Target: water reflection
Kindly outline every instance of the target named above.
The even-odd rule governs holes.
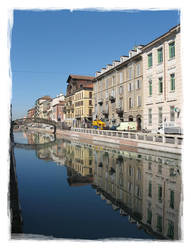
[[[24,131],[19,131],[14,133],[14,141],[15,143],[26,144],[31,144],[29,145],[37,144],[35,145],[49,143],[55,141],[55,137],[54,134],[48,133],[46,134],[42,133],[38,133],[34,131],[30,131],[26,130]]]
[[[143,228],[147,233],[155,235],[156,238],[176,239],[180,238],[180,226],[179,218],[181,190],[181,176],[180,159],[174,159],[158,155],[137,153],[117,150],[110,148],[88,144],[84,144],[77,142],[73,142],[62,139],[57,139],[57,141],[47,147],[36,149],[36,154],[38,158],[47,161],[53,161],[60,165],[67,166],[68,184],[73,187],[77,187],[91,184],[96,191],[96,194],[108,205],[112,206],[114,211],[119,211],[121,216],[128,216],[129,222],[136,223],[138,228]],[[37,143],[35,138],[39,141],[47,141],[39,134],[35,137],[34,134],[26,133],[29,142]]]

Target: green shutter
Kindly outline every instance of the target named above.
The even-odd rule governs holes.
[[[175,57],[175,42],[173,42],[169,44],[169,58],[171,58]]]
[[[152,65],[152,53],[148,55],[148,67],[151,67]]]
[[[152,81],[149,81],[149,95],[152,96]]]
[[[163,57],[162,48],[160,49],[158,49],[158,63],[164,62],[163,61]]]
[[[175,90],[175,75],[173,74],[171,74],[171,91]]]

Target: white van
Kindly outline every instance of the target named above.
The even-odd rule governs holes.
[[[119,126],[117,127],[117,131],[137,131],[137,122],[121,122]]]

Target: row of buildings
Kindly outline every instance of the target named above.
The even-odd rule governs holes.
[[[32,109],[35,114],[44,118],[65,122],[68,126],[79,127],[84,127],[90,125],[92,120],[99,119],[105,121],[108,126],[118,125],[123,121],[137,121],[137,130],[146,129],[156,132],[159,126],[172,126],[181,128],[182,108],[182,89],[180,43],[180,24],[171,29],[166,33],[147,44],[136,46],[130,51],[128,56],[121,56],[119,61],[115,61],[95,73],[96,77],[69,75],[67,82],[67,91],[66,96],[61,95],[53,99],[46,96],[38,99],[35,108]],[[30,116],[31,109],[27,114]]]

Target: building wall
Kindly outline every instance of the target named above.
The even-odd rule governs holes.
[[[162,122],[165,122],[170,125],[173,126],[181,127],[182,111],[182,89],[181,66],[180,41],[180,32],[173,32],[172,35],[170,31],[169,34],[166,38],[163,38],[156,42],[151,46],[146,49],[143,54],[143,75],[144,97],[144,127],[155,133],[160,124],[159,121],[159,108],[162,107]],[[171,121],[170,116],[170,106],[178,107],[180,109],[180,113],[175,112],[175,121]],[[175,57],[171,59],[169,57],[169,43],[175,41]],[[170,75],[175,73],[175,89],[173,92],[170,88]],[[157,51],[159,48],[163,48],[163,63],[158,63],[158,56]],[[152,67],[148,68],[148,55],[152,52],[153,62]],[[163,82],[163,93],[159,95],[159,78],[162,78]],[[152,80],[152,96],[149,95],[149,80]],[[152,111],[152,124],[149,124],[149,109],[153,110]]]
[[[30,118],[34,117],[35,113],[35,108],[31,108],[33,109],[28,110],[27,115],[28,118]]]
[[[90,119],[91,121],[93,109],[92,96],[92,89],[84,89],[75,93],[74,101],[74,105],[75,121],[75,127],[81,127],[85,125],[85,119]]]
[[[172,226],[174,235],[173,238],[178,240],[180,237],[180,230],[179,226],[180,224],[179,219],[181,191],[181,177],[177,170],[181,166],[175,166],[174,162],[165,162],[165,158],[156,157],[148,156],[148,159],[143,161],[144,188],[143,191],[143,223],[151,226],[152,230],[160,234],[170,238],[169,231],[169,224],[173,225]],[[149,220],[148,209],[152,215]],[[171,192],[173,192],[173,200],[171,200]],[[161,197],[159,194],[159,188],[161,188]],[[158,222],[159,218],[161,218],[161,223]],[[150,193],[149,190],[149,184],[150,186]]]
[[[141,54],[139,57],[135,55],[135,57],[128,59],[126,64],[120,67],[118,66],[113,68],[107,75],[99,76],[94,83],[94,99],[93,97],[94,105],[94,119],[103,119],[109,125],[118,125],[122,121],[129,121],[130,115],[135,122],[138,115],[142,120],[143,110],[143,103],[142,72],[142,63]],[[123,114],[121,117],[117,112],[117,109],[121,109]],[[132,108],[129,102],[129,98],[132,98]],[[115,99],[114,103],[109,98],[113,96]],[[140,105],[138,105],[138,95],[139,96]],[[139,81],[139,84],[136,83]]]
[[[89,116],[89,109],[93,109],[92,105],[89,104],[89,100],[93,98],[88,96],[90,91],[91,93],[93,88],[92,83],[92,79],[93,81],[94,77],[88,77],[90,79],[86,79],[87,77],[85,76],[78,76],[70,75],[68,79],[67,92],[66,96],[65,121],[66,124],[71,127],[79,127],[84,126],[87,122],[86,118],[90,117]]]

